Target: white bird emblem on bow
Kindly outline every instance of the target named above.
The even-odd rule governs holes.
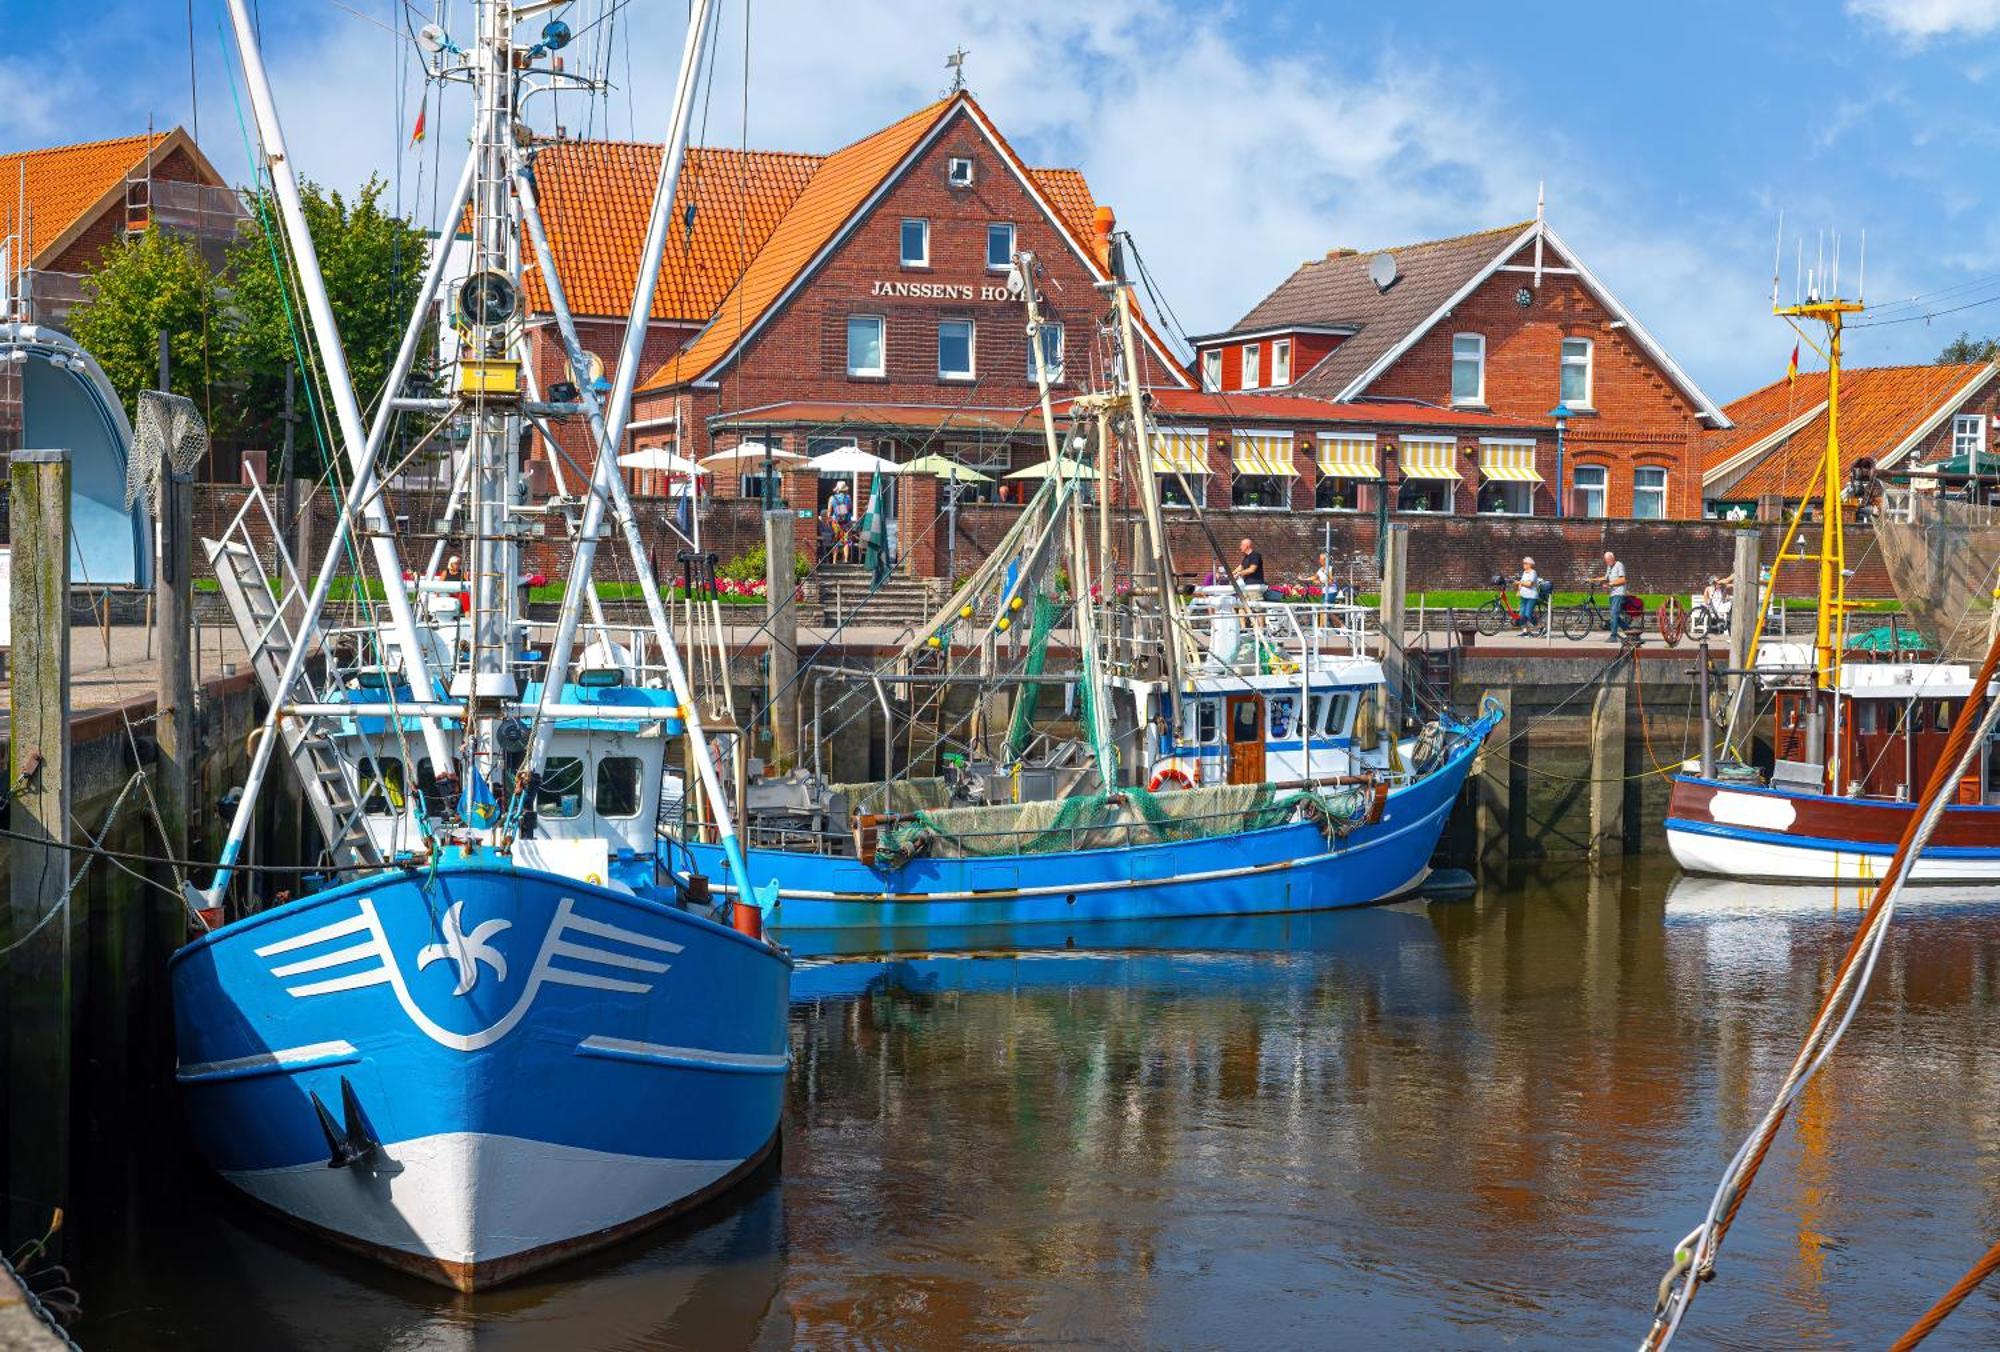
[[[452,994],[460,997],[472,990],[478,978],[480,962],[493,968],[497,980],[506,981],[507,969],[505,956],[488,942],[511,925],[511,921],[495,918],[479,924],[467,935],[461,928],[462,901],[453,903],[444,916],[441,928],[442,942],[427,945],[418,952],[417,965],[419,972],[435,961],[450,959],[457,965],[458,979]]]

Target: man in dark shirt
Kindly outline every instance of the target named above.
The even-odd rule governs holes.
[[[1244,585],[1263,586],[1265,582],[1263,559],[1249,538],[1245,537],[1239,541],[1239,563],[1232,571],[1232,576]]]

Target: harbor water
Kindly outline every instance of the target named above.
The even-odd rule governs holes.
[[[1551,866],[1464,899],[1259,921],[1017,934],[970,951],[802,957],[791,1012],[792,1072],[782,1158],[743,1190],[662,1231],[495,1292],[461,1297],[337,1253],[254,1211],[203,1176],[178,1141],[167,1099],[140,1113],[92,1113],[77,1153],[81,1201],[69,1256],[86,1314],[74,1334],[89,1349],[618,1349],[818,1346],[1633,1347],[1674,1243],[1698,1221],[1720,1170],[1786,1067],[1858,914],[1852,897],[1679,881],[1663,857],[1604,874]],[[1899,916],[1865,1010],[1773,1152],[1683,1335],[1689,1347],[1884,1346],[2000,1234],[2000,904],[1921,897]],[[2000,1345],[2000,1293],[1988,1291],[1953,1316],[1935,1346]]]

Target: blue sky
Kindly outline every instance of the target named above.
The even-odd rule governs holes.
[[[724,0],[708,139],[790,149],[826,150],[884,123],[941,90],[943,53],[963,43],[971,87],[1031,161],[1080,166],[1139,243],[1190,331],[1225,327],[1306,258],[1335,246],[1379,247],[1527,218],[1544,181],[1553,224],[1716,398],[1727,400],[1781,373],[1792,339],[1767,310],[1775,229],[1784,210],[1787,292],[1798,233],[1812,256],[1822,230],[1843,233],[1843,279],[1852,291],[1861,231],[1867,231],[1868,298],[1893,322],[1852,333],[1851,361],[1927,361],[1959,330],[2000,334],[2000,119],[2000,0],[1887,0],[1499,6],[1477,2],[1177,5],[1170,0],[896,0],[750,0],[747,128],[743,114],[745,0]],[[15,54],[0,58],[4,148],[101,137],[190,120],[188,14],[181,4],[110,0],[91,8],[0,0]],[[302,172],[343,188],[377,170],[395,176],[409,205],[427,199],[434,172],[404,151],[416,82],[397,35],[403,0],[256,0],[289,137]],[[572,97],[561,120],[656,139],[679,48],[681,0],[630,0],[571,49],[577,66],[606,57],[620,90],[593,108]],[[238,181],[247,168],[222,45],[220,0],[195,0],[193,28],[202,143]],[[464,120],[434,117],[431,151],[450,155]],[[567,17],[580,30],[620,0],[577,0]],[[467,0],[448,0],[448,24],[469,24]],[[410,0],[420,20],[446,0]]]

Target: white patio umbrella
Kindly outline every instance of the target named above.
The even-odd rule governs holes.
[[[617,464],[626,469],[663,472],[676,476],[693,476],[707,474],[708,470],[694,461],[670,451],[665,446],[643,447],[617,457]]]
[[[809,463],[823,474],[895,473],[900,469],[896,462],[865,451],[855,444],[849,444],[812,458]]]
[[[1066,457],[1059,462],[1063,468],[1053,469],[1049,460],[1039,460],[1024,469],[1012,472],[1002,477],[1010,480],[1037,480],[1058,477],[1069,478],[1094,476],[1095,470],[1079,461]]]
[[[708,469],[724,466],[735,466],[745,462],[796,461],[805,458],[795,453],[764,443],[747,441],[736,446],[710,455],[699,462],[700,467]]]

